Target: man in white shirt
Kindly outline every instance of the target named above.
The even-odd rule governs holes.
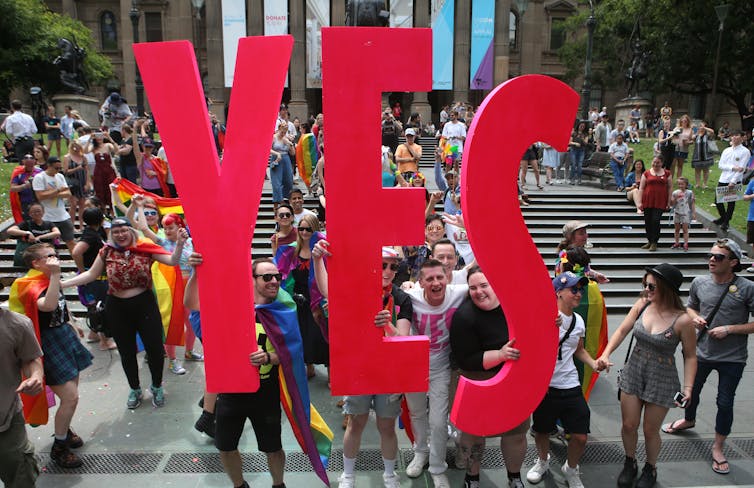
[[[443,127],[442,136],[447,139],[447,143],[451,146],[458,146],[459,157],[463,154],[463,145],[466,138],[466,125],[458,120],[459,116],[458,111],[454,110],[449,113],[450,119]]]
[[[415,441],[414,457],[406,469],[406,474],[413,478],[420,476],[425,466],[429,461],[429,469],[435,488],[450,488],[449,482],[445,472],[448,466],[445,461],[448,435],[447,427],[450,374],[450,352],[449,333],[452,317],[468,293],[468,285],[448,285],[448,278],[445,268],[441,262],[430,258],[422,264],[419,277],[421,287],[408,290],[413,306],[412,335],[427,335],[430,339],[429,388],[429,409],[427,409],[427,393],[406,393],[406,399],[410,412]]]
[[[296,127],[293,123],[289,118],[289,113],[286,105],[281,103],[279,110],[279,115],[277,121],[276,127],[279,127],[280,123],[285,123],[289,126],[286,135],[291,141],[295,140],[297,133]]]
[[[633,151],[624,142],[623,135],[619,133],[616,136],[616,141],[609,146],[608,152],[610,156],[610,166],[614,176],[617,188],[617,191],[623,191],[625,184],[625,165],[627,156]]]
[[[58,157],[53,156],[48,159],[46,170],[36,175],[32,182],[32,187],[38,200],[45,209],[43,219],[51,222],[61,231],[61,238],[65,243],[71,253],[75,244],[74,237],[74,227],[69,214],[65,207],[65,201],[72,195],[62,172],[62,163]]]
[[[733,186],[742,182],[742,178],[751,154],[749,150],[742,145],[744,131],[732,131],[730,141],[731,145],[722,152],[718,165],[721,171],[720,177],[717,186]],[[719,225],[722,230],[727,231],[735,208],[735,200],[727,203],[727,212],[723,203],[717,203],[716,205],[720,218],[715,220],[714,223]]]
[[[37,133],[37,127],[32,117],[22,112],[22,102],[14,99],[11,103],[12,114],[5,119],[2,126],[8,136],[14,144],[14,150],[16,157],[19,161],[26,154],[32,154],[34,147],[33,135]]]
[[[315,212],[308,210],[303,207],[304,201],[303,192],[297,188],[295,188],[290,192],[289,202],[293,210],[294,226],[298,226],[303,216],[307,215],[318,216]]]
[[[73,123],[75,119],[71,115],[72,108],[69,104],[64,107],[65,114],[61,118],[60,122],[61,126],[61,133],[69,143],[73,135]]]

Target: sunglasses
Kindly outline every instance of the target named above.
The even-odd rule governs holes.
[[[264,273],[266,274],[257,275],[253,275],[255,279],[256,278],[260,277],[262,278],[264,282],[269,282],[274,278],[277,282],[281,282],[282,278],[282,274],[280,273]]]
[[[312,228],[310,227],[298,227],[298,231],[301,232],[313,232]]]
[[[158,212],[154,210],[147,210],[149,211],[144,211],[144,215],[147,216],[157,216],[158,214]]]
[[[399,265],[395,263],[389,263],[383,262],[382,265],[382,269],[385,270],[389,267],[391,271],[398,271],[399,267]]]
[[[657,285],[652,283],[644,282],[643,284],[642,282],[642,287],[647,289],[651,292],[653,292],[657,289]]]
[[[444,227],[438,226],[429,226],[431,227],[427,227],[427,231],[444,231]]]
[[[724,261],[727,257],[729,257],[724,254],[720,253],[707,253],[706,257],[707,257],[708,261],[710,259],[714,259],[714,261],[719,262],[720,262]]]
[[[579,294],[583,294],[584,291],[584,287],[576,286],[569,288],[572,294],[575,295]]]
[[[287,212],[283,212],[278,214],[278,217],[282,219],[283,218],[288,218],[292,217],[292,214]]]

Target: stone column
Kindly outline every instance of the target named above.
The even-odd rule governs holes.
[[[495,27],[494,34],[494,64],[493,83],[495,86],[508,80],[510,71],[509,16],[511,8],[511,0],[497,0],[495,7],[495,18],[494,23]]]
[[[264,13],[263,0],[246,0],[247,8],[247,36],[260,36],[264,35]]]
[[[206,0],[205,8],[206,16],[205,20],[206,30],[207,87],[205,95],[211,99],[215,104],[209,109],[218,116],[218,120],[225,121],[225,116],[226,90],[224,86],[224,67],[222,33],[222,23],[221,0]]]
[[[78,19],[76,4],[75,0],[62,0],[62,11],[69,16],[74,19]]]
[[[345,26],[345,8],[346,2],[341,0],[332,0],[331,3],[331,26]]]
[[[290,88],[291,98],[289,104],[289,110],[291,121],[294,117],[298,117],[302,120],[307,120],[309,114],[308,105],[306,98],[306,19],[305,2],[302,0],[289,0],[289,29],[290,33],[294,38],[294,43],[290,66]]]
[[[410,106],[410,113],[418,112],[421,116],[421,120],[425,123],[429,123],[432,118],[432,108],[428,101],[427,92],[414,92],[412,102]],[[414,27],[421,28],[429,28],[431,19],[429,13],[429,0],[414,0]]]
[[[471,4],[470,0],[456,0],[455,5],[454,53],[453,82],[453,100],[468,101],[469,95],[470,45],[470,24]]]
[[[121,45],[123,66],[122,64],[123,76],[121,83],[122,95],[127,99],[132,106],[136,106],[135,75],[135,61],[132,47],[133,41],[133,32],[132,23],[129,14],[131,6],[131,2],[127,0],[120,1],[120,13],[119,36]],[[143,21],[143,13],[141,11],[139,20],[140,28]]]

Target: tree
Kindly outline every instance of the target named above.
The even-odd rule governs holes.
[[[714,7],[726,0],[602,0],[594,7],[597,24],[594,36],[594,73],[593,80],[609,88],[623,88],[626,73],[631,61],[630,40],[638,18],[640,22],[642,47],[652,52],[648,77],[642,85],[655,94],[668,91],[703,96],[711,93],[719,31],[717,18]],[[754,66],[748,54],[754,51],[754,37],[748,32],[754,15],[754,2],[729,0],[730,10],[725,23],[721,46],[717,92],[737,107],[741,115],[747,113],[746,96],[754,91]],[[566,66],[568,77],[572,80],[582,73],[586,46],[584,24],[589,14],[588,9],[583,9],[579,14],[569,19],[566,25],[571,40],[559,52],[561,60]]]
[[[58,39],[62,37],[76,41],[87,53],[83,67],[85,74],[92,85],[104,82],[113,75],[112,65],[108,58],[96,52],[96,47],[91,31],[79,21],[51,12],[41,0],[0,0],[0,80],[0,99],[4,105],[8,100],[12,89],[18,87],[40,86],[47,93],[57,93],[61,87],[58,68],[52,62],[59,53],[57,46]]]

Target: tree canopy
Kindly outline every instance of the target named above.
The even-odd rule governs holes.
[[[58,69],[52,62],[60,54],[56,44],[61,37],[76,41],[78,45],[86,50],[87,55],[83,64],[83,70],[90,84],[99,84],[112,77],[113,71],[110,60],[97,52],[95,43],[91,31],[79,21],[54,13],[40,0],[0,0],[0,80],[0,99],[3,106],[7,103],[11,90],[16,87],[40,86],[47,93],[59,93],[61,86]]]
[[[597,20],[593,48],[593,81],[609,88],[623,89],[626,72],[632,63],[631,38],[639,18],[641,41],[644,50],[651,51],[648,78],[642,82],[642,90],[654,93],[671,92],[700,95],[711,94],[719,30],[715,6],[727,2],[720,0],[595,0],[595,16]],[[717,92],[735,105],[742,114],[746,111],[746,96],[754,90],[754,66],[748,54],[754,52],[754,38],[751,34],[751,20],[754,16],[754,1],[727,0],[730,8],[726,19],[721,43]],[[567,21],[567,28],[571,40],[558,53],[567,68],[567,76],[572,80],[583,73],[586,44],[585,22],[590,14],[588,6]]]

